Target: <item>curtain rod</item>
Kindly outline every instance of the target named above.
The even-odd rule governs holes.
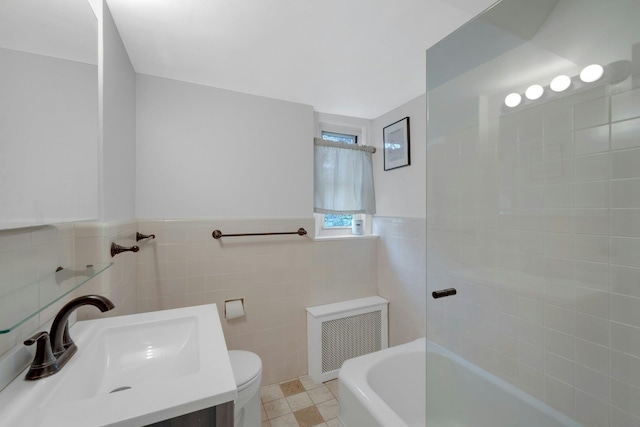
[[[331,147],[362,151],[373,153],[376,153],[376,148],[371,146],[363,145],[351,144],[335,142],[321,139],[322,138],[314,138],[314,145]]]

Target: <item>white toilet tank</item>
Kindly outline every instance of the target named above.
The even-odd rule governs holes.
[[[248,351],[238,350],[229,350],[229,356],[236,383],[238,390],[238,398],[235,403],[234,416],[234,427],[261,427],[260,402],[260,396],[259,392],[261,380],[262,365],[260,357],[253,353]]]

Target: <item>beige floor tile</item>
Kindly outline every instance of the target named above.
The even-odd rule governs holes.
[[[270,422],[268,421],[262,421],[262,427],[272,427]]]
[[[305,390],[301,382],[297,378],[296,380],[285,382],[280,384],[281,389],[285,397],[288,397],[305,391]]]
[[[269,420],[279,417],[292,412],[285,397],[280,399],[269,402],[264,403],[264,408],[266,413]]]
[[[336,399],[333,399],[328,401],[321,403],[316,406],[318,410],[322,416],[325,421],[330,420],[337,417],[339,409],[338,402]]]
[[[268,420],[268,418],[264,409],[264,407],[262,403],[261,404],[261,420],[264,421]]]
[[[339,419],[336,418],[326,421],[327,427],[338,427],[338,420]]]
[[[294,412],[294,415],[300,427],[314,427],[320,425],[324,423],[322,416],[315,405],[307,408]]]
[[[335,399],[334,395],[332,394],[326,386],[322,385],[323,386],[307,391],[307,392],[311,398],[314,403],[317,404],[333,399]]]
[[[314,405],[314,403],[306,392],[302,392],[288,397],[286,398],[288,402],[292,412],[295,412],[301,409]]]
[[[273,419],[270,420],[271,426],[272,427],[300,427],[294,415],[290,413],[284,416]]]
[[[279,399],[283,398],[284,396],[283,392],[278,384],[261,387],[260,392],[262,402],[268,402]]]
[[[306,390],[310,390],[322,386],[322,383],[318,384],[313,381],[308,375],[304,376],[299,378],[299,379],[305,389]]]
[[[336,398],[338,397],[338,380],[336,379],[337,380],[332,380],[326,383],[325,384],[325,385]]]

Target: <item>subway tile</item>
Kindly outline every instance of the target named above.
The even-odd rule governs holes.
[[[574,339],[572,335],[567,334],[551,329],[545,328],[545,334],[544,341],[546,350],[568,359],[573,360],[574,356],[574,345],[573,343]]]
[[[637,298],[626,295],[615,294],[611,294],[611,320],[640,328],[640,298]]]
[[[640,417],[640,405],[636,404],[640,401],[640,388],[615,379],[611,379],[611,402],[614,406],[631,413],[636,417]]]
[[[574,398],[573,387],[552,377],[545,375],[545,402],[551,406],[565,413],[573,413],[574,407]]]
[[[579,234],[604,235],[609,235],[610,209],[596,209],[598,208],[587,209],[577,208],[575,211],[575,232]]]
[[[552,304],[545,304],[545,327],[570,335],[574,333],[574,319],[572,311]]]
[[[610,353],[611,361],[611,376],[620,380],[628,383],[637,387],[640,387],[640,358],[621,352],[612,349]]]
[[[640,427],[640,417],[637,417],[630,413],[622,410],[614,406],[610,406],[611,416],[611,427]]]
[[[581,129],[591,127],[608,123],[609,117],[609,101],[608,97],[603,97],[574,106],[574,129]]]
[[[540,347],[521,341],[518,343],[519,347],[519,361],[524,364],[543,372],[545,364],[544,350]]]
[[[573,182],[574,158],[570,158],[568,159],[562,159],[549,161],[545,161],[543,165],[542,174],[544,183],[556,183]]]
[[[582,390],[577,389],[574,394],[575,402],[575,409],[576,419],[581,422],[586,426],[609,427],[609,419],[610,405],[606,402],[581,391]]]
[[[625,180],[615,180],[611,182],[612,191],[611,204],[611,208],[640,208],[640,179],[629,179]]]
[[[545,137],[549,135],[570,131],[573,129],[573,107],[569,107],[548,112],[543,115],[544,131]]]
[[[640,177],[640,149],[619,151],[611,153],[611,173],[613,179],[617,179],[636,178]]]
[[[605,152],[609,150],[609,125],[605,125],[579,130],[575,132],[575,155],[578,156],[588,154],[592,154],[601,152]]]
[[[574,348],[575,362],[600,372],[607,374],[609,373],[609,369],[610,351],[608,347],[597,344],[577,338],[575,339]]]
[[[610,293],[587,288],[577,287],[575,289],[575,309],[577,312],[605,319],[609,319]]]
[[[609,290],[610,286],[609,269],[609,264],[603,263],[598,263],[575,260],[575,283],[580,286],[600,290]]]
[[[575,250],[575,258],[578,260],[598,262],[608,262],[610,249],[609,246],[609,240],[608,236],[603,236],[580,234],[576,234],[574,238]]]
[[[640,209],[611,209],[611,233],[613,236],[634,237],[640,237]]]
[[[610,338],[609,327],[609,323],[607,319],[605,319],[576,312],[574,315],[575,317],[575,337],[604,346],[608,346]]]
[[[546,374],[569,385],[573,385],[574,381],[573,374],[573,361],[568,359],[563,358],[547,351],[544,356],[544,370]]]
[[[574,206],[577,208],[609,208],[610,188],[609,181],[599,181],[595,182],[574,183]]]
[[[611,264],[635,267],[640,267],[640,238],[610,237],[611,247]]]
[[[611,124],[611,149],[615,150],[640,147],[640,118],[624,121]]]
[[[550,208],[544,210],[544,216],[538,217],[538,221],[542,222],[542,230],[550,232],[571,233],[574,229],[574,213],[572,209],[564,208]],[[543,231],[538,229],[530,231]]]
[[[527,321],[521,319],[519,322],[519,339],[526,343],[542,348],[544,345],[544,338],[545,330],[542,324],[543,320],[539,323],[535,323]]]
[[[575,364],[574,368],[575,382],[575,387],[580,390],[601,400],[606,402],[610,402],[609,387],[608,382],[609,378],[607,374],[602,373],[583,366],[579,364]]]
[[[573,132],[565,132],[563,133],[546,136],[543,141],[544,151],[544,160],[547,161],[556,160],[573,157],[574,147],[573,136]]]
[[[615,322],[611,322],[611,347],[612,349],[627,353],[640,358],[640,328],[635,328],[635,327]]]
[[[611,290],[616,293],[640,298],[640,286],[638,285],[640,282],[640,268],[628,267],[616,265],[611,265]]]
[[[574,182],[609,180],[610,176],[610,153],[602,153],[576,157],[574,160]]]
[[[617,121],[624,120],[640,116],[640,88],[611,96],[611,121]]]
[[[544,207],[549,208],[569,208],[573,206],[573,184],[569,183],[564,183],[562,184],[548,184],[544,186]]]
[[[574,250],[573,235],[569,233],[544,233],[544,254],[547,256],[561,258],[573,258]]]
[[[536,116],[534,117],[528,117],[524,120],[521,120],[518,124],[518,141],[525,141],[537,139],[539,140],[543,135],[543,120],[542,116]]]
[[[531,368],[527,365],[521,364],[519,368],[519,384],[520,388],[529,394],[540,400],[544,400],[544,376],[543,371]]]

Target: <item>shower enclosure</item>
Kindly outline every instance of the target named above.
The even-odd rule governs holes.
[[[640,426],[640,0],[503,0],[427,51],[427,229],[427,328],[428,338],[583,425],[601,427]],[[447,418],[426,406],[428,426],[448,426]],[[454,287],[458,294],[433,300],[432,291]]]

